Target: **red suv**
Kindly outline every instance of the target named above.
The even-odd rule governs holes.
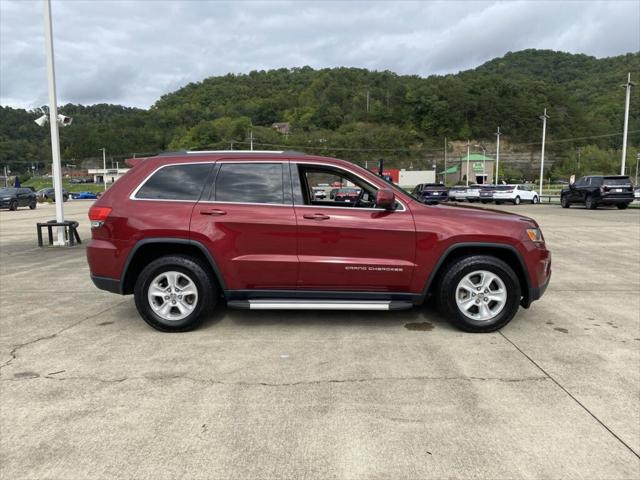
[[[129,160],[132,169],[106,192],[89,211],[93,237],[86,251],[93,281],[98,288],[121,294],[134,294],[137,309],[148,324],[162,331],[185,331],[198,325],[213,306],[223,299],[229,307],[252,309],[396,310],[421,305],[428,296],[434,296],[443,314],[461,329],[476,332],[494,331],[509,322],[521,305],[526,308],[547,288],[551,270],[551,257],[536,221],[522,216],[470,207],[425,204],[373,173],[347,161],[288,152],[182,152]],[[336,183],[360,191],[351,202],[315,198],[314,187]]]

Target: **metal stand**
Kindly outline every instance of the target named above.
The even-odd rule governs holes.
[[[51,220],[45,223],[37,223],[37,228],[38,246],[43,248],[42,228],[47,228],[48,234],[48,244],[53,246],[53,233],[52,231],[53,227],[64,227],[64,239],[68,242],[69,246],[73,246],[77,243],[80,244],[82,243],[79,235],[77,231],[79,224],[77,221],[69,220],[61,222],[55,220]]]

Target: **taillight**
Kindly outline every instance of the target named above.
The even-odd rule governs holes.
[[[101,227],[113,209],[109,207],[98,207],[94,206],[89,209],[88,216],[91,222],[91,227],[94,228]]]

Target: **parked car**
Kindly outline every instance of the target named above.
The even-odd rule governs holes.
[[[445,204],[427,205],[364,168],[342,160],[284,152],[262,153],[242,151],[184,153],[129,160],[133,167],[88,209],[93,237],[86,251],[92,280],[98,288],[122,294],[134,294],[137,310],[148,324],[163,331],[185,331],[198,325],[222,298],[230,308],[275,309],[397,310],[420,305],[432,296],[445,316],[462,329],[484,333],[501,328],[513,318],[520,306],[527,308],[545,292],[551,275],[551,257],[538,224],[525,216]],[[316,174],[339,176],[362,190],[356,203],[333,203],[315,200],[304,194]]]
[[[640,201],[640,186],[636,186],[634,189],[634,198],[636,201]]]
[[[320,187],[313,187],[313,194],[314,198],[320,200],[324,200],[326,197],[326,192],[324,188]]]
[[[533,204],[539,203],[539,198],[538,193],[534,190],[532,190],[530,186],[525,184],[513,184],[509,185],[498,185],[493,188],[493,200],[498,204],[505,202],[510,202],[517,206],[522,202],[529,202]]]
[[[563,208],[568,208],[573,204],[584,204],[587,209],[595,209],[600,205],[615,205],[620,209],[626,209],[634,199],[633,184],[628,176],[618,176],[586,176],[571,184],[567,187],[563,187],[561,194],[561,204]]]
[[[449,189],[448,193],[448,197],[450,200],[463,201],[466,199],[466,195],[467,191],[466,187],[462,186],[454,186]]]
[[[479,200],[484,204],[490,203],[493,199],[493,195],[496,185],[492,185],[488,184],[486,185],[482,185],[480,191],[479,196]]]
[[[37,207],[36,195],[28,188],[14,188],[10,187],[8,188],[0,188],[0,208],[7,208],[12,211],[17,210],[20,206],[27,207],[33,210]]]
[[[330,190],[329,197],[332,200],[336,199],[335,198],[336,193],[341,189],[337,188],[333,188]]]
[[[82,192],[75,192],[71,194],[72,199],[97,199],[98,197],[95,192],[84,191]]]
[[[354,203],[358,200],[361,190],[357,188],[340,188],[336,193],[334,197],[334,201],[337,202]]]
[[[415,186],[411,194],[423,202],[438,202],[447,201],[449,197],[448,193],[448,189],[443,183],[428,183],[424,184],[419,184]]]
[[[466,189],[465,198],[466,200],[472,203],[480,200],[480,191],[482,186],[477,184],[473,184],[475,185],[471,185]]]
[[[54,188],[48,187],[50,188],[45,188],[40,190],[36,193],[37,199],[42,201],[51,200],[55,201],[55,192]],[[63,197],[63,202],[67,201],[69,197],[69,192],[64,188],[62,189]]]

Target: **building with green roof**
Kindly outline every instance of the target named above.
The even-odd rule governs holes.
[[[494,180],[494,159],[485,155],[476,153],[472,153],[467,158],[467,155],[462,156],[457,160],[453,160],[453,165],[449,164],[445,170],[438,173],[447,185],[452,185],[460,183],[466,183],[467,175],[467,170],[469,175],[469,184],[491,184]]]

